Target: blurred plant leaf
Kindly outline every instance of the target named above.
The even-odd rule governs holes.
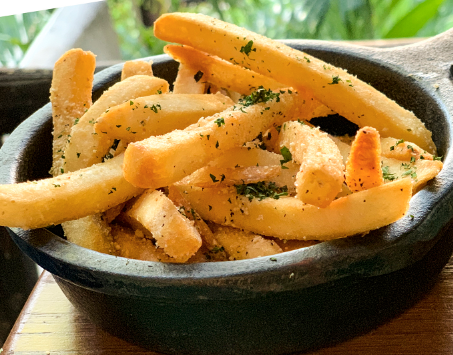
[[[425,1],[417,5],[413,10],[409,12],[394,25],[382,38],[397,38],[412,37],[416,35],[426,24],[426,23],[436,15],[440,6],[445,0],[425,0]]]
[[[39,33],[49,18],[53,10],[46,10],[44,11],[40,11],[15,15],[0,17],[0,66],[8,66],[12,67],[16,66],[21,60],[26,51],[34,39]]]

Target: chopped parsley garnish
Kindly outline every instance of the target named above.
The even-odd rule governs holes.
[[[132,106],[134,104],[132,100],[130,100],[130,105]]]
[[[396,148],[394,147],[397,146],[402,143],[404,143],[404,140],[402,139],[397,141],[396,141],[395,145],[390,147],[390,151],[392,151]],[[410,149],[409,147],[413,148],[410,146],[408,146],[408,149]]]
[[[442,156],[434,156],[433,159],[434,161],[438,160],[436,161],[441,161],[442,160]]]
[[[220,180],[216,179],[216,176],[212,174],[210,174],[210,176],[212,180],[214,183],[219,181]]]
[[[260,201],[266,198],[278,199],[282,196],[288,196],[288,189],[286,185],[282,187],[278,187],[274,182],[265,182],[260,182],[248,184],[234,185],[238,193],[236,194],[246,196],[251,202],[253,198],[257,198]]]
[[[80,118],[76,118],[74,122],[74,125],[77,125],[79,122]]]
[[[241,47],[240,52],[245,54],[245,55],[249,56],[250,52],[254,51],[255,52],[256,52],[256,48],[253,48],[252,50],[253,42],[251,39],[246,45]]]
[[[197,82],[199,82],[199,81],[203,76],[204,73],[202,71],[198,71],[194,76],[194,80]]]
[[[390,173],[389,168],[389,166],[384,166],[386,167],[382,167],[383,179],[385,180],[392,181],[398,178],[392,173]]]
[[[417,173],[411,169],[408,170],[401,175],[403,177],[410,175],[412,177],[410,178],[416,179],[417,177]]]
[[[283,170],[284,169],[289,169],[282,164],[284,164],[291,161],[292,159],[292,155],[289,149],[285,146],[283,146],[280,150],[280,152],[284,159],[280,161]]]
[[[337,76],[332,76],[332,82],[328,84],[330,85],[337,84],[339,84],[340,80],[341,81],[343,80],[338,76],[340,75],[335,75]]]
[[[221,125],[225,125],[225,122],[223,117],[222,117],[220,118],[219,118],[214,121],[218,126],[219,128]]]
[[[187,218],[187,216],[185,212],[185,208],[184,206],[180,206],[178,209],[178,212],[182,215]]]
[[[275,93],[270,89],[266,90],[263,86],[260,86],[257,90],[253,92],[249,95],[241,98],[238,103],[244,107],[246,107],[259,103],[265,103],[274,99],[276,99],[276,103],[280,101],[280,93]]]
[[[224,252],[224,247],[222,246],[217,246],[217,245],[215,246],[209,251],[215,254],[220,252]]]
[[[304,60],[305,59],[307,63],[310,63],[311,61],[308,57],[304,56]]]
[[[157,104],[150,107],[150,108],[153,112],[157,113],[159,109],[160,110],[162,109],[160,104]]]

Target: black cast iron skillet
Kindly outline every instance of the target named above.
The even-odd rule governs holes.
[[[95,322],[111,333],[156,351],[175,354],[275,354],[305,351],[334,343],[369,330],[411,305],[431,284],[451,255],[453,247],[449,223],[453,215],[453,166],[451,150],[453,101],[451,65],[453,61],[453,30],[431,39],[411,46],[392,49],[376,49],[316,41],[285,41],[290,45],[346,69],[377,88],[422,119],[430,130],[445,165],[440,175],[412,198],[408,215],[394,224],[369,233],[365,238],[355,237],[323,243],[305,249],[279,254],[275,261],[268,257],[240,261],[183,265],[138,261],[101,254],[72,244],[61,238],[59,227],[26,231],[16,228],[9,229],[11,236],[23,251],[45,269],[51,272],[69,300]],[[0,179],[1,183],[13,183],[46,176],[51,164],[51,108],[49,103],[17,128],[0,151],[1,170]],[[95,75],[94,99],[120,78],[121,64]],[[155,56],[153,68],[155,74],[173,82],[178,65],[166,56]]]

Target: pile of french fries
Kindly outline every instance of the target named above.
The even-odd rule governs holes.
[[[389,224],[405,216],[411,196],[443,169],[430,133],[417,117],[353,75],[311,56],[236,26],[200,14],[175,13],[162,16],[155,22],[155,36],[178,45],[166,45],[165,52],[181,64],[171,92],[169,82],[154,76],[151,62],[133,61],[125,63],[121,78],[93,104],[91,98],[95,56],[80,49],[69,50],[55,65],[51,94],[54,128],[52,178],[0,187],[0,225],[29,229],[61,224],[69,241],[100,252],[136,259],[177,263],[234,260],[268,256],[333,239],[362,234]],[[355,137],[333,137],[310,124],[310,118],[341,114],[360,127]]]

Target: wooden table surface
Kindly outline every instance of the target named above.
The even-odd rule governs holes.
[[[43,272],[4,346],[2,355],[26,355],[50,354],[54,355],[81,354],[91,355],[98,354],[121,354],[158,355],[154,352],[151,352],[112,336],[103,331],[94,325],[71,305],[48,272]],[[453,354],[453,257],[439,276],[437,283],[417,304],[389,322],[365,335],[354,338],[330,348],[326,348],[310,353],[312,355],[332,355],[349,354],[386,355],[397,354],[424,355],[428,354],[449,355]]]

